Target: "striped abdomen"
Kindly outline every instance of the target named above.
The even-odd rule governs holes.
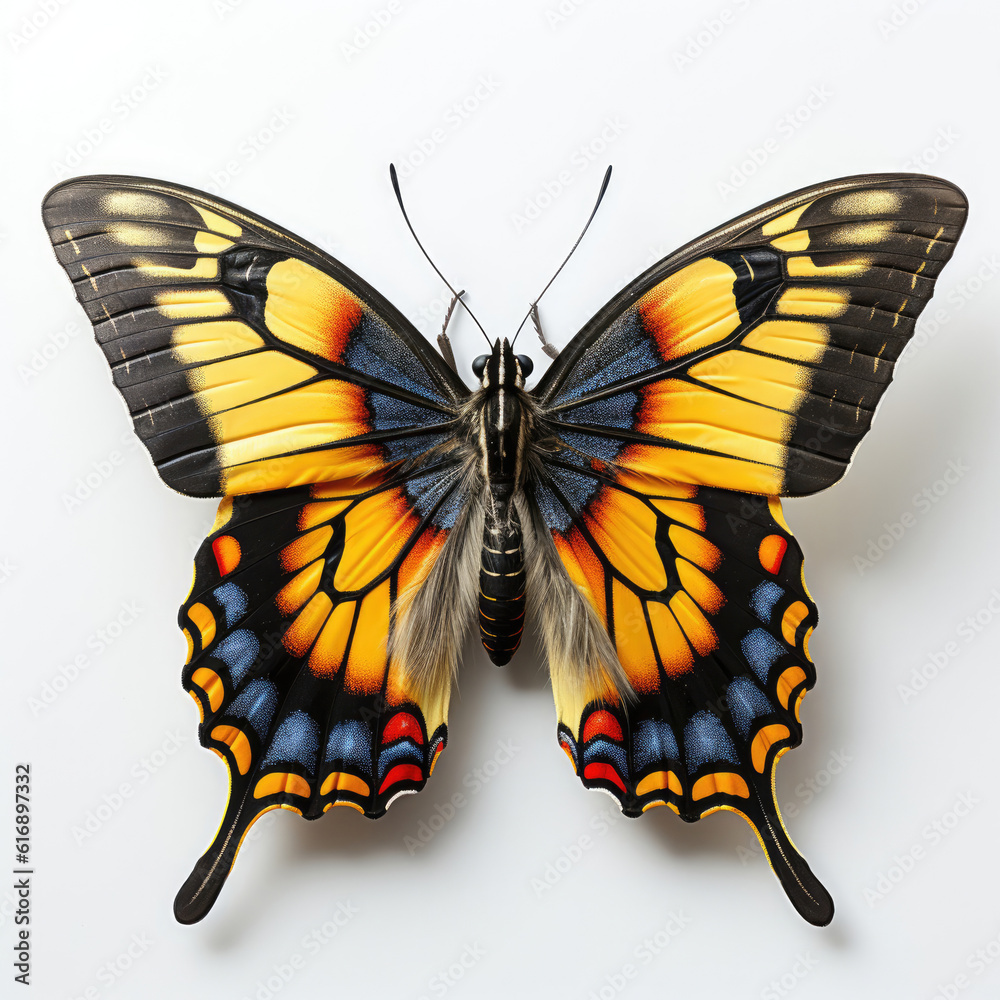
[[[523,630],[525,607],[524,593],[525,583],[521,526],[516,507],[506,490],[494,488],[494,509],[488,511],[484,528],[480,575],[479,619],[482,642],[494,664],[505,665],[519,646]]]

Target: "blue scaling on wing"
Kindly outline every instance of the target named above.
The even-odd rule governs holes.
[[[421,766],[424,762],[424,756],[422,751],[412,739],[405,738],[381,750],[378,757],[378,772],[379,780],[383,778],[392,766],[401,761],[411,761]]]
[[[788,651],[770,632],[762,628],[755,628],[741,640],[741,649],[754,672],[762,683],[766,684],[768,675],[771,669],[780,657]]]
[[[585,765],[597,761],[612,761],[621,775],[627,776],[629,772],[625,750],[621,746],[608,740],[597,737],[589,741],[583,749],[583,760]]]
[[[571,508],[581,511],[599,488],[599,482],[594,478],[560,467],[549,466],[546,470],[553,485],[566,500]]]
[[[409,461],[420,457],[446,440],[446,435],[439,433],[425,433],[410,435],[402,435],[378,442],[387,451],[389,461],[393,463]]]
[[[774,608],[785,592],[779,585],[772,581],[766,580],[759,584],[752,592],[750,596],[750,606],[756,616],[765,624],[771,623]]]
[[[311,775],[315,773],[319,739],[319,725],[306,711],[298,710],[288,715],[279,725],[271,741],[262,765],[268,767],[279,763],[294,762],[301,764]]]
[[[370,777],[372,768],[371,759],[371,750],[372,734],[366,724],[358,720],[346,720],[335,725],[329,735],[325,753],[325,762],[342,761],[358,768]]]
[[[564,505],[548,486],[540,482],[535,482],[533,486],[535,500],[544,522],[549,529],[564,532],[572,525],[572,517]]]
[[[245,614],[248,605],[247,594],[233,582],[228,582],[214,589],[213,594],[217,601],[224,609],[227,627],[231,627]]]
[[[365,310],[356,329],[352,332],[344,358],[350,368],[407,390],[417,395],[447,405],[448,401],[441,393],[430,375],[414,355],[405,350],[401,350],[399,337],[391,331],[383,321],[369,310]]]
[[[559,412],[559,420],[576,424],[587,424],[629,430],[633,430],[635,423],[635,412],[638,405],[638,396],[632,392],[623,392]]]
[[[458,470],[454,467],[435,470],[408,478],[405,484],[405,492],[419,514],[426,518],[438,508],[433,520],[434,524],[441,528],[452,528],[462,507],[462,498],[454,488],[458,480]]]
[[[577,452],[600,459],[606,462],[613,463],[617,457],[622,447],[622,442],[617,438],[575,431],[568,431],[564,428],[559,428],[559,436],[561,441]]]
[[[679,760],[680,756],[676,738],[673,729],[667,722],[656,719],[646,719],[638,724],[633,735],[633,756],[636,769],[640,771],[651,764],[658,764],[670,760]]]
[[[731,714],[738,730],[744,738],[748,736],[755,719],[773,713],[775,708],[750,676],[736,678],[728,687],[726,693],[726,700]]]
[[[685,764],[690,775],[706,764],[722,761],[739,764],[739,756],[731,739],[719,718],[705,709],[694,714],[685,725],[684,736]]]
[[[444,422],[449,418],[438,410],[421,406],[375,391],[368,391],[367,396],[367,403],[372,413],[372,426],[374,430],[379,431],[425,426]]]
[[[220,641],[211,655],[225,663],[229,671],[234,686],[238,686],[258,655],[259,649],[259,641],[253,633],[245,629],[241,629],[231,633]]]
[[[574,377],[566,382],[551,403],[557,404],[578,398],[594,390],[604,388],[616,382],[636,376],[661,366],[663,362],[655,353],[648,334],[636,312],[630,311],[615,320],[601,337],[578,361],[574,369]]]
[[[237,695],[227,711],[234,716],[248,721],[261,740],[265,739],[278,704],[278,694],[276,686],[272,681],[261,678],[253,678]]]

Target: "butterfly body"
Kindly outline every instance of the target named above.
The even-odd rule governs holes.
[[[833,901],[786,834],[775,801],[775,765],[803,739],[799,705],[817,677],[808,646],[819,615],[805,584],[802,554],[782,514],[781,499],[823,490],[843,477],[964,224],[968,204],[954,184],[921,175],[876,173],[806,187],[726,223],[667,257],[631,282],[587,323],[530,390],[528,361],[499,339],[472,367],[480,385],[470,388],[392,304],[340,262],[276,225],[202,192],[160,181],[117,176],[76,178],[54,187],[42,206],[49,237],[89,317],[141,439],[165,483],[186,494],[221,498],[216,523],[196,555],[193,586],[178,615],[189,650],[181,681],[201,711],[200,737],[228,766],[232,790],[219,831],[177,895],[174,914],[185,924],[201,919],[212,907],[251,823],[269,809],[284,808],[311,819],[338,805],[378,819],[397,798],[423,788],[445,746],[452,679],[473,621],[494,663],[510,660],[527,620],[534,621],[551,672],[559,743],[585,786],[610,793],[629,817],[663,805],[690,822],[724,809],[748,819],[791,902],[814,925],[830,922]]]

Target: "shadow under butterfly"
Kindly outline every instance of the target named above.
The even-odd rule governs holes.
[[[222,497],[213,530],[196,554],[193,586],[178,615],[190,649],[182,681],[203,712],[199,739],[227,761],[232,789],[219,832],[177,895],[174,914],[183,924],[200,920],[214,904],[250,825],[271,808],[289,809],[311,819],[338,805],[377,819],[398,796],[422,789],[446,743],[450,689],[466,631],[475,620],[492,661],[505,664],[518,648],[527,611],[538,629],[550,668],[560,743],[585,786],[609,792],[629,817],[664,804],[689,822],[724,808],[748,820],[795,909],[814,925],[831,921],[834,902],[789,839],[773,797],[776,760],[802,740],[798,706],[816,678],[807,645],[818,616],[803,579],[802,555],[782,515],[780,497],[813,494],[842,478],[966,219],[964,194],[944,180],[909,173],[849,177],[805,188],[739,217],[666,257],[621,290],[584,326],[530,390],[531,361],[500,338],[474,363],[475,389],[459,377],[444,333],[440,356],[395,307],[339,261],[277,226],[207,194],[164,182],[124,176],[84,176],[53,187],[43,202],[44,221],[156,469],[166,484],[187,495]]]

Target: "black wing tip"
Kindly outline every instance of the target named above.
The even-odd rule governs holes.
[[[210,850],[198,862],[176,895],[173,906],[173,914],[178,923],[188,925],[200,922],[212,908],[216,901],[226,880],[226,874],[218,874],[219,868],[215,866],[216,858]]]

